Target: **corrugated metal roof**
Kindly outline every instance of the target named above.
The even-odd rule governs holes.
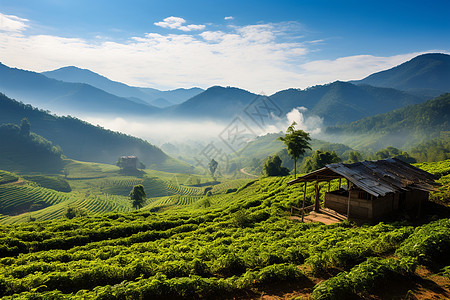
[[[389,158],[389,159],[373,161],[367,161],[350,164],[339,163],[326,165],[326,167],[310,173],[289,182],[291,184],[300,182],[323,181],[327,181],[338,178],[345,178],[361,189],[377,197],[392,193],[411,190],[413,189],[427,191],[434,191],[438,185],[434,180],[439,179],[434,175],[395,158]]]

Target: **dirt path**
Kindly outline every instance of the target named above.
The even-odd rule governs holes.
[[[241,168],[240,171],[242,173],[246,175],[251,177],[258,178],[258,176],[251,174],[245,171],[245,168]]]

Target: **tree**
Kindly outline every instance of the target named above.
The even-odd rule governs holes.
[[[23,118],[21,121],[20,126],[20,134],[23,136],[29,136],[30,134],[31,125],[28,119],[27,118]]]
[[[346,163],[354,163],[359,162],[363,160],[361,154],[359,152],[355,151],[350,151],[348,155],[348,161],[347,159]]]
[[[382,149],[378,151],[375,155],[377,159],[386,159],[391,157],[399,159],[407,163],[415,163],[417,162],[415,158],[411,157],[408,153],[399,149],[390,146],[385,149]]]
[[[132,203],[133,208],[140,209],[138,208],[142,208],[145,202],[146,198],[146,193],[145,193],[143,185],[138,185],[134,186],[129,195],[130,199]]]
[[[304,172],[311,172],[319,169],[326,166],[328,164],[340,162],[341,160],[338,156],[334,151],[326,151],[316,150],[312,156],[305,159],[305,161],[303,167]]]
[[[218,164],[218,162],[213,159],[209,162],[208,167],[210,172],[213,178],[214,178],[214,174],[217,168]]]
[[[302,130],[295,130],[295,125],[298,124],[294,121],[287,129],[284,137],[279,137],[279,140],[283,141],[287,148],[288,154],[293,158],[294,162],[294,174],[296,179],[296,167],[297,161],[300,156],[304,155],[307,149],[311,149],[309,142],[311,139],[308,132],[307,133]]]
[[[281,166],[282,165],[282,161],[278,155],[273,155],[275,156],[270,156],[266,161],[263,167],[263,174],[266,176],[285,176],[289,174],[289,169],[286,168]]]

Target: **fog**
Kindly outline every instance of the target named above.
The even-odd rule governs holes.
[[[218,121],[194,120],[184,120],[176,118],[171,119],[166,118],[118,117],[95,116],[90,115],[86,116],[80,116],[80,118],[94,125],[98,125],[110,130],[117,131],[144,139],[151,143],[159,146],[165,143],[175,143],[177,144],[189,141],[194,141],[207,143],[211,141],[219,140],[220,135],[232,124],[235,119],[231,119],[227,122],[222,120]],[[254,126],[250,120],[242,118],[240,119],[252,132],[255,138],[269,133],[284,132],[293,121],[297,122],[296,129],[301,129],[309,133],[314,136],[320,133],[323,125],[323,119],[315,115],[310,115],[305,107],[297,107],[290,111],[281,118],[270,116],[264,126]]]

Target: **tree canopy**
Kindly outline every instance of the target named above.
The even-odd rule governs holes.
[[[281,166],[282,162],[281,158],[277,155],[273,155],[275,156],[270,156],[266,161],[263,167],[263,174],[266,176],[285,176],[289,174],[289,169],[286,168]]]
[[[145,202],[146,198],[146,193],[145,193],[143,185],[138,185],[134,186],[129,195],[130,199],[132,203],[133,208],[140,209],[138,208],[142,208]]]
[[[294,174],[296,178],[296,164],[299,157],[305,154],[306,150],[311,148],[309,144],[310,139],[309,133],[307,133],[302,130],[295,130],[295,125],[298,124],[294,121],[287,129],[284,137],[279,137],[279,140],[283,141],[287,148],[288,154],[293,158],[294,162]]]
[[[303,171],[306,172],[311,172],[319,169],[326,166],[328,164],[340,162],[341,160],[338,156],[334,151],[326,151],[316,150],[312,156],[305,159],[303,167]]]

